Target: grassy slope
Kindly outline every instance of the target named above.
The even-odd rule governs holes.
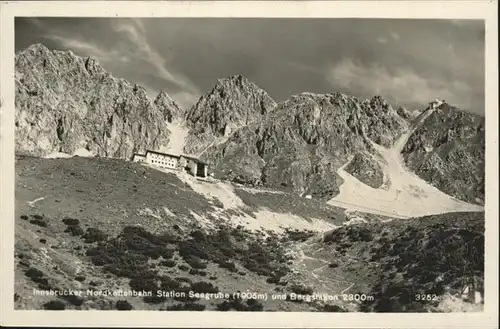
[[[390,250],[401,251],[420,266],[432,255],[418,248],[422,233],[428,240],[439,226],[448,228],[475,225],[474,230],[482,230],[482,215],[456,214],[406,222],[394,221],[385,225],[377,221],[339,229],[323,242],[316,232],[290,232],[281,235],[273,234],[268,236],[229,225],[222,217],[231,215],[192,190],[175,176],[119,160],[75,158],[51,160],[17,156],[16,163],[16,309],[38,309],[55,297],[33,297],[32,288],[73,289],[147,289],[213,291],[231,292],[248,290],[269,293],[299,291],[337,294],[354,283],[353,290],[376,295],[393,282],[391,266],[396,266],[396,272],[405,273],[406,269],[390,255]],[[380,310],[381,306],[334,301],[325,309],[324,303],[301,303],[269,300],[250,303],[227,300],[163,300],[132,297],[84,297],[58,300],[67,308],[82,309],[111,309],[132,307],[136,309],[175,309],[240,310],[331,311],[354,310]],[[341,212],[312,200],[275,193],[251,193],[237,188],[236,193],[248,207],[247,212],[264,206],[273,211],[325,219],[339,223],[344,220]],[[205,230],[200,226],[199,216],[218,222],[214,229]],[[352,233],[360,230],[370,231],[372,239],[363,242],[363,234]],[[43,197],[31,207],[28,202]],[[439,244],[432,252],[441,252]],[[414,270],[412,276],[422,275]],[[213,286],[197,282],[210,282]],[[161,210],[168,206],[168,213]]]
[[[133,163],[110,159],[71,158],[65,159],[41,159],[19,155],[16,160],[16,276],[17,308],[39,308],[51,298],[33,297],[31,290],[36,287],[67,289],[85,289],[96,284],[98,289],[128,289],[130,281],[139,273],[142,277],[187,277],[194,281],[210,281],[225,293],[248,289],[259,292],[270,292],[283,283],[278,284],[279,278],[287,273],[288,259],[285,248],[290,239],[275,235],[266,240],[264,235],[225,225],[235,210],[220,210],[220,205],[195,192],[174,175],[161,172]],[[82,305],[72,302],[65,307],[82,308],[114,308],[116,299],[88,297]],[[218,229],[208,234],[207,238],[190,245],[190,235],[200,231],[200,216],[217,223]],[[304,310],[310,307],[288,302],[276,304],[269,300],[265,309]],[[137,309],[156,309],[168,306],[148,303],[136,298],[129,298],[129,302]],[[148,232],[128,233],[124,228],[138,225],[146,228]],[[189,269],[198,261],[207,264],[201,274]],[[30,279],[25,274],[32,266],[43,273]],[[161,245],[166,244],[175,252],[170,259],[166,256],[169,252],[158,246],[158,235]],[[302,239],[312,234],[290,232],[292,239]],[[208,255],[196,255],[194,263],[189,255],[195,255],[198,250],[210,251]],[[132,240],[124,249],[116,246],[117,241]],[[161,240],[165,233],[173,234],[174,241]],[[162,254],[166,257],[146,260],[155,253]],[[135,240],[143,240],[141,233],[148,236],[142,244],[136,245]],[[303,204],[300,215],[307,215],[307,204]],[[175,267],[169,268],[167,259],[175,261]],[[68,226],[68,217],[79,224]],[[28,202],[44,197],[31,207]],[[210,309],[218,307],[199,300]],[[133,258],[137,265],[131,266],[129,257]],[[180,250],[192,250],[183,256]],[[94,254],[100,249],[105,250],[104,254]],[[231,236],[230,241],[220,235]],[[234,270],[229,262],[236,264]],[[169,212],[161,211],[166,206]]]

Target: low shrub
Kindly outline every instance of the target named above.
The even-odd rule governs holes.
[[[320,308],[320,310],[323,312],[348,312],[342,307],[337,305],[333,305],[327,304]]]
[[[216,309],[219,311],[229,311],[233,309],[237,311],[263,311],[263,305],[258,301],[254,299],[248,299],[245,303],[240,299],[231,298],[216,305]]]
[[[76,226],[80,224],[80,221],[77,219],[69,217],[64,217],[62,221],[65,225],[70,226]]]
[[[175,279],[173,279],[167,276],[162,276],[161,279],[160,287],[163,291],[167,291],[176,289],[180,287],[181,286],[181,282]]]
[[[185,260],[187,264],[189,264],[192,268],[200,270],[201,269],[205,269],[207,268],[207,264],[197,257],[196,256],[193,256],[189,257],[184,257],[184,261]]]
[[[174,260],[170,259],[165,259],[167,260],[162,260],[160,263],[160,265],[167,267],[170,267],[171,268],[176,266],[176,262]]]
[[[43,304],[43,308],[46,310],[65,310],[66,306],[65,303],[59,300],[53,300]]]
[[[180,303],[172,305],[167,307],[167,310],[177,311],[181,311],[185,310],[190,311],[204,311],[206,307],[205,305],[191,302],[189,302],[182,304]]]
[[[64,231],[65,233],[69,233],[73,236],[82,236],[86,233],[85,232],[80,226],[76,225],[71,225],[73,226],[67,226],[67,227]]]
[[[190,269],[190,267],[189,266],[184,264],[180,264],[179,266],[178,264],[178,268],[183,271],[189,271]]]
[[[32,279],[36,278],[40,278],[44,276],[44,273],[36,268],[32,267],[31,267],[27,269],[25,273],[26,276]]]
[[[89,227],[83,236],[85,244],[86,243],[91,243],[104,241],[108,238],[107,234],[98,229],[93,227]]]
[[[47,221],[46,223],[44,220],[40,219],[33,219],[29,221],[31,222],[29,223],[42,227],[48,227]]]
[[[133,306],[126,300],[118,300],[116,303],[116,309],[119,310],[132,310],[133,308]]]
[[[63,298],[73,305],[78,307],[82,305],[84,301],[81,297],[73,295],[67,295],[69,296],[64,296]]]
[[[313,289],[309,287],[304,286],[304,285],[295,284],[290,287],[290,289],[291,291],[297,294],[304,295],[312,295],[313,293]]]
[[[228,269],[231,272],[237,272],[236,266],[234,262],[227,261],[220,263],[218,266],[222,268]]]
[[[191,284],[191,288],[193,292],[202,293],[218,293],[219,291],[219,289],[212,284],[208,282],[207,282],[199,281],[201,282],[196,282]]]
[[[76,275],[75,280],[81,282],[85,281],[86,277],[84,276],[77,276]]]
[[[176,277],[175,280],[179,282],[183,282],[191,284],[192,282],[193,281],[189,278],[185,277]]]
[[[255,299],[248,299],[246,302],[248,306],[248,311],[261,311],[263,310],[263,306],[260,302]]]
[[[200,259],[209,259],[209,257],[206,251],[206,250],[202,244],[199,244],[195,241],[182,241],[179,245],[179,255],[186,260],[193,257],[196,257]]]

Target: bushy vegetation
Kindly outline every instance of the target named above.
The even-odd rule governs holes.
[[[167,307],[167,310],[176,311],[204,311],[206,307],[205,305],[191,302],[187,302],[185,303],[178,303]]]
[[[301,241],[303,242],[314,236],[316,234],[314,231],[306,230],[302,230],[286,228],[285,231],[285,235],[282,240],[291,241]]]
[[[213,284],[207,282],[199,281],[201,282],[196,282],[191,284],[191,288],[193,292],[200,293],[205,293],[203,294],[212,293],[218,293],[219,291],[217,287],[213,286]]]
[[[367,312],[424,312],[437,304],[437,300],[416,300],[415,296],[420,294],[441,296],[446,288],[457,294],[469,279],[474,279],[480,288],[484,277],[484,213],[450,213],[425,217],[404,221],[395,221],[387,223],[376,223],[353,225],[339,228],[325,235],[324,242],[335,247],[340,253],[353,252],[354,247],[365,251],[357,255],[367,262],[377,264],[376,276],[367,294],[373,296],[373,300],[367,300],[362,303],[361,310]],[[333,262],[329,267],[335,267]]]
[[[30,223],[44,228],[48,227],[48,223],[42,218],[34,218],[29,221]],[[38,215],[35,215],[32,217],[36,216]]]
[[[69,217],[64,217],[62,221],[66,226],[75,226],[80,225],[80,223],[79,219],[77,219]]]
[[[160,263],[160,265],[167,267],[170,267],[171,268],[176,266],[176,264],[175,260],[169,259],[165,259],[167,260],[162,260]]]
[[[323,305],[320,309],[321,312],[347,312],[347,310],[342,307],[338,305],[334,305],[326,304],[327,305]]]
[[[42,305],[45,310],[65,310],[66,308],[66,304],[63,302],[59,300],[52,300],[48,302]]]
[[[82,236],[86,233],[85,232],[79,225],[70,225],[72,226],[67,226],[67,227],[64,231],[64,232],[69,233],[73,236]]]
[[[99,229],[93,227],[89,227],[83,236],[85,244],[86,243],[91,243],[105,241],[108,237],[108,235]]]
[[[216,306],[216,310],[221,311],[228,311],[232,310],[239,311],[263,311],[264,307],[263,307],[262,303],[255,299],[248,299],[244,300],[240,298],[235,298],[231,296],[229,299],[223,301]]]
[[[116,309],[119,310],[132,310],[133,308],[133,307],[128,301],[124,300],[118,300],[116,303]]]

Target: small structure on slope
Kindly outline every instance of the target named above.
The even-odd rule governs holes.
[[[208,177],[208,163],[205,162],[196,157],[185,155],[177,155],[149,150],[147,150],[145,154],[134,154],[132,160],[134,162],[147,163],[158,167],[164,169],[184,170],[196,177]]]

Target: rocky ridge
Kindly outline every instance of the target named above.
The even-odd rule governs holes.
[[[153,103],[157,109],[164,111],[164,115],[169,123],[172,123],[175,119],[184,117],[184,110],[180,108],[180,107],[165,91],[161,91],[155,99]]]
[[[168,143],[170,134],[165,124],[179,108],[165,93],[160,94],[154,103],[149,99],[144,88],[114,77],[104,70],[93,57],[82,58],[69,51],[50,50],[41,44],[35,44],[16,54],[15,65],[15,75],[16,91],[15,98],[16,152],[44,156],[56,152],[72,154],[79,149],[85,149],[96,155],[123,158],[129,158],[135,152],[149,148],[155,149]]]
[[[262,117],[276,108],[277,104],[265,91],[252,82],[240,75],[236,75],[223,79],[219,79],[213,89],[208,93],[202,96],[198,101],[186,114],[186,121],[190,131],[186,144],[185,151],[190,154],[197,154],[202,151],[208,146],[217,142],[218,140],[226,138],[237,130],[254,122],[259,121]]]
[[[264,116],[261,120],[250,124],[231,135],[225,143],[208,149],[204,157],[213,164],[216,176],[228,178],[235,181],[291,190],[295,192],[310,194],[323,199],[330,198],[337,193],[342,181],[336,174],[337,169],[357,153],[374,153],[372,147],[366,138],[383,145],[391,145],[401,133],[407,129],[409,123],[399,115],[382,97],[376,96],[370,100],[362,101],[339,93],[333,94],[320,94],[304,93],[294,96]]]
[[[444,102],[436,111],[427,118],[411,135],[402,152],[406,166],[416,173],[420,177],[441,190],[461,200],[473,203],[482,204],[484,200],[485,162],[485,124],[484,117],[463,111]]]

